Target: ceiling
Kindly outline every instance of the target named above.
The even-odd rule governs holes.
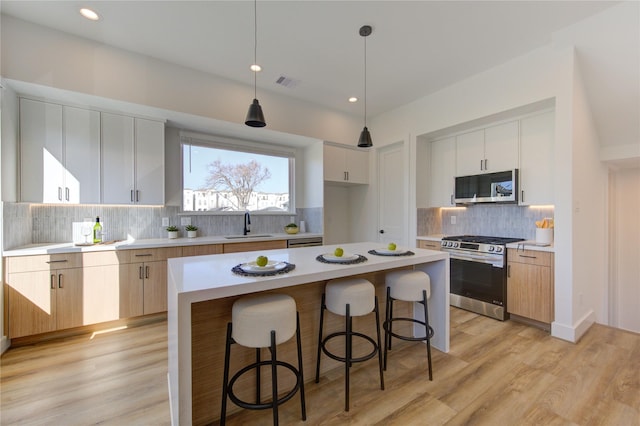
[[[603,1],[276,1],[258,0],[257,5],[257,59],[264,70],[257,75],[258,92],[266,90],[317,104],[352,115],[363,115],[363,101],[351,105],[347,100],[350,96],[364,97],[364,40],[357,32],[366,23],[373,27],[373,34],[367,38],[367,115],[371,117],[405,104],[552,42],[553,33],[600,12],[618,2]],[[249,85],[253,85],[253,74],[249,69],[254,53],[253,1],[14,1],[2,0],[2,13],[96,41],[192,68]],[[86,3],[101,15],[100,21],[92,22],[80,16],[77,9]],[[282,76],[295,83],[288,88],[275,83]]]

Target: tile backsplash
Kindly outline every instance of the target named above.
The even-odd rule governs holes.
[[[83,205],[51,205],[20,203],[3,203],[3,232],[4,250],[8,250],[29,244],[50,243],[64,243],[73,241],[73,222],[80,222],[87,218],[94,220],[98,215],[103,226],[104,240],[121,240],[130,237],[137,239],[160,238],[166,237],[166,231],[161,218],[168,217],[170,225],[178,226],[183,234],[185,229],[180,224],[180,217],[190,217],[192,224],[198,226],[200,236],[243,234],[243,214],[225,215],[197,215],[179,214],[179,207]],[[285,224],[305,220],[307,232],[322,233],[323,214],[321,208],[299,208],[296,215],[266,215],[252,214],[251,219],[251,228],[253,233],[282,233]]]
[[[553,207],[535,208],[501,204],[489,204],[485,205],[476,205],[463,208],[448,209],[444,208],[430,208],[418,209],[417,216],[417,235],[424,236],[433,234],[456,235],[462,235],[466,234],[495,236],[502,237],[515,237],[527,239],[535,239],[535,221],[546,217],[553,218],[554,212]]]

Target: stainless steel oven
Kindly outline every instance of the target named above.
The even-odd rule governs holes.
[[[521,241],[521,238],[506,238],[463,235],[442,238],[441,249],[450,253],[450,305],[465,309],[500,320],[505,320],[507,316],[506,304],[507,300],[506,269],[506,244],[510,242]]]

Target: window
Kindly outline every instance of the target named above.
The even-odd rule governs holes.
[[[294,153],[260,148],[248,143],[232,143],[202,141],[191,138],[182,138],[182,164],[183,212],[243,212],[247,210],[254,212],[293,213],[293,199]]]

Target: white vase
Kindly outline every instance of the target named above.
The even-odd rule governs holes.
[[[178,238],[178,231],[168,231],[168,238],[170,239],[174,239]]]
[[[197,230],[192,230],[194,231],[189,230],[191,231],[187,231],[187,237],[190,238],[195,238],[197,235]]]

